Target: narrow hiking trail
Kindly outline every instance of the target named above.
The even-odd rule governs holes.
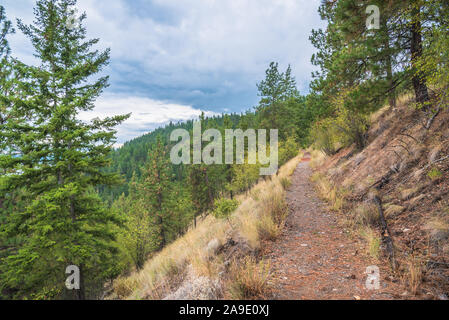
[[[398,284],[387,280],[381,275],[381,289],[372,291],[366,290],[365,285],[367,277],[365,273],[368,266],[375,264],[364,254],[364,248],[362,244],[350,238],[339,224],[336,215],[327,209],[325,203],[318,198],[310,178],[312,173],[307,159],[302,160],[292,177],[292,184],[287,193],[287,201],[290,212],[283,235],[275,242],[266,246],[265,257],[270,258],[274,280],[274,299],[297,300],[344,299],[393,299],[398,298]]]

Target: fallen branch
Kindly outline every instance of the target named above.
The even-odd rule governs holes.
[[[441,107],[438,107],[438,108],[434,115],[430,118],[425,126],[426,129],[429,130],[433,123],[435,119],[439,114],[441,111]]]
[[[397,270],[397,266],[395,257],[394,244],[393,240],[392,235],[386,221],[382,206],[382,202],[380,198],[376,195],[373,200],[375,203],[379,212],[380,220],[381,218],[382,230],[382,241],[387,244],[386,245],[387,252],[390,260],[393,271]]]

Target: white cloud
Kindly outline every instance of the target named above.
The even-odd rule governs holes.
[[[212,116],[217,114],[211,111],[195,109],[191,106],[167,103],[147,98],[137,97],[122,97],[111,95],[100,99],[95,103],[96,107],[93,111],[84,112],[79,115],[80,120],[89,121],[95,118],[101,118],[130,113],[132,114],[130,118],[118,127],[118,131],[119,143],[121,143],[137,137],[161,126],[167,124],[171,121],[175,122],[189,120],[197,118],[204,112],[206,116]]]

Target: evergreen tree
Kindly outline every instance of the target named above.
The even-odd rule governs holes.
[[[159,136],[155,145],[152,146],[148,154],[148,164],[145,170],[143,178],[144,197],[146,210],[150,213],[152,220],[148,222],[154,226],[155,230],[155,247],[160,251],[168,242],[169,234],[172,227],[171,223],[173,216],[173,203],[171,202],[172,190],[172,175],[171,164],[161,137]]]
[[[3,167],[16,170],[14,174],[1,177],[0,191],[2,195],[24,188],[30,203],[23,211],[13,213],[4,228],[7,234],[18,234],[26,239],[18,251],[8,256],[2,265],[2,283],[20,289],[20,296],[36,298],[55,298],[64,296],[66,266],[75,265],[80,268],[80,290],[73,291],[76,299],[94,298],[102,288],[102,281],[107,278],[117,250],[113,241],[115,237],[112,226],[121,222],[117,216],[105,208],[93,189],[97,186],[114,184],[120,181],[115,173],[106,173],[101,169],[109,164],[107,157],[116,141],[114,127],[128,117],[119,116],[102,120],[96,119],[88,123],[78,120],[77,115],[80,111],[92,110],[96,99],[108,85],[108,77],[102,77],[95,81],[91,79],[109,62],[109,50],[101,52],[90,49],[99,39],[86,40],[86,30],[81,23],[86,17],[84,13],[80,18],[80,25],[68,23],[74,11],[75,0],[38,0],[35,9],[35,23],[28,26],[19,21],[19,29],[31,40],[40,63],[38,67],[30,66],[26,67],[29,98],[16,104],[23,115],[30,115],[25,123],[18,122],[10,126],[13,137],[17,144],[18,153],[14,156],[0,155]]]
[[[126,219],[125,228],[119,238],[119,242],[125,249],[125,255],[129,255],[137,270],[141,270],[143,268],[149,253],[156,250],[153,234],[153,225],[149,223],[151,216],[151,212],[147,210],[145,199],[142,194],[141,186],[134,175],[130,183],[130,190],[128,198],[123,195],[115,202],[113,208]]]
[[[281,112],[281,103],[286,101],[291,98],[298,97],[299,94],[296,87],[296,81],[291,73],[291,68],[289,65],[285,73],[280,72],[278,63],[271,62],[269,67],[266,71],[266,78],[257,85],[257,86],[261,99],[257,108],[260,126],[267,129],[280,129],[279,117]]]

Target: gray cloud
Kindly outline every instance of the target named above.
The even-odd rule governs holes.
[[[237,112],[253,107],[257,102],[256,82],[263,79],[265,70],[271,61],[278,61],[284,69],[290,62],[295,73],[301,92],[307,90],[310,75],[313,70],[310,61],[313,49],[308,39],[312,28],[319,28],[323,23],[316,12],[321,0],[113,0],[78,0],[79,11],[86,11],[88,17],[86,24],[90,37],[100,37],[102,47],[112,47],[111,65],[104,71],[111,75],[111,87],[106,92],[123,102],[146,97],[153,101],[165,101],[165,104],[191,106],[195,111],[200,109],[221,112],[227,110]],[[26,23],[32,22],[32,0],[2,0],[9,16],[21,16]],[[14,53],[28,63],[33,61],[31,48],[28,41],[19,33],[12,38]],[[149,124],[157,123],[148,118]],[[167,108],[160,111],[170,113]]]

